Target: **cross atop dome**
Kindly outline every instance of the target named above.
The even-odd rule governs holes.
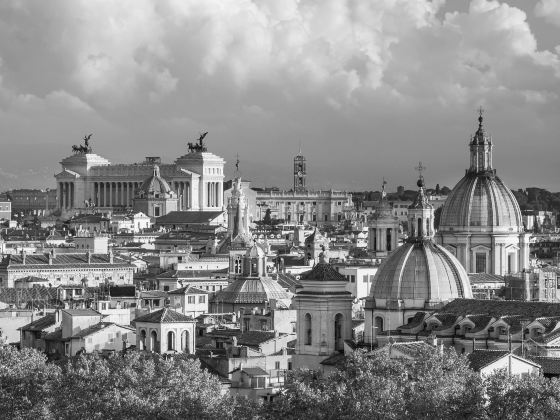
[[[421,188],[424,187],[424,179],[422,173],[426,168],[422,163],[420,160],[419,163],[417,167],[415,167],[419,174],[419,178],[417,182],[417,186]]]

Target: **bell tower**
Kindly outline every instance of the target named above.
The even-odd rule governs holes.
[[[301,154],[301,147],[298,155],[294,159],[294,192],[302,192],[306,191],[306,158]]]

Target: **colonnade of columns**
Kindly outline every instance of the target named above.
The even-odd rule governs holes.
[[[58,188],[59,192],[58,196],[59,202],[58,204],[60,209],[69,209],[74,207],[75,191],[75,187],[73,182],[59,182]]]
[[[173,190],[177,193],[178,201],[178,210],[183,211],[191,208],[192,206],[191,199],[190,182],[176,181],[173,184]]]
[[[207,185],[207,207],[222,207],[222,184],[219,182],[208,182]]]
[[[140,182],[122,182],[94,182],[93,188],[94,192],[95,202],[98,207],[114,207],[112,206],[132,207],[135,191],[143,184]]]
[[[125,182],[118,181],[114,182],[93,182],[93,193],[91,197],[97,207],[132,207],[136,189],[141,188],[142,182]],[[58,206],[62,209],[69,209],[79,206],[75,201],[75,186],[73,182],[58,182]],[[177,194],[179,200],[178,205],[178,209],[183,211],[192,208],[191,195],[191,187],[190,182],[184,181],[175,181],[172,184],[174,190]],[[220,207],[222,202],[221,193],[221,184],[217,182],[208,183],[208,207]]]

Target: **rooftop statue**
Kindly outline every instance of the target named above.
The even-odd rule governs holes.
[[[203,141],[206,136],[209,132],[205,132],[200,134],[199,138],[196,143],[188,142],[188,147],[189,153],[203,152],[207,152],[207,148],[204,144]]]
[[[76,146],[78,145],[73,145],[72,148],[73,153],[78,154],[83,154],[92,153],[92,149],[90,145],[89,146],[89,142],[93,134],[90,134],[83,137],[84,144],[82,145]]]

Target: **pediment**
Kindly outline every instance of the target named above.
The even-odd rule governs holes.
[[[80,174],[77,173],[68,169],[64,169],[63,171],[58,174],[54,175],[57,180],[71,179],[72,180],[76,179],[80,177]]]

